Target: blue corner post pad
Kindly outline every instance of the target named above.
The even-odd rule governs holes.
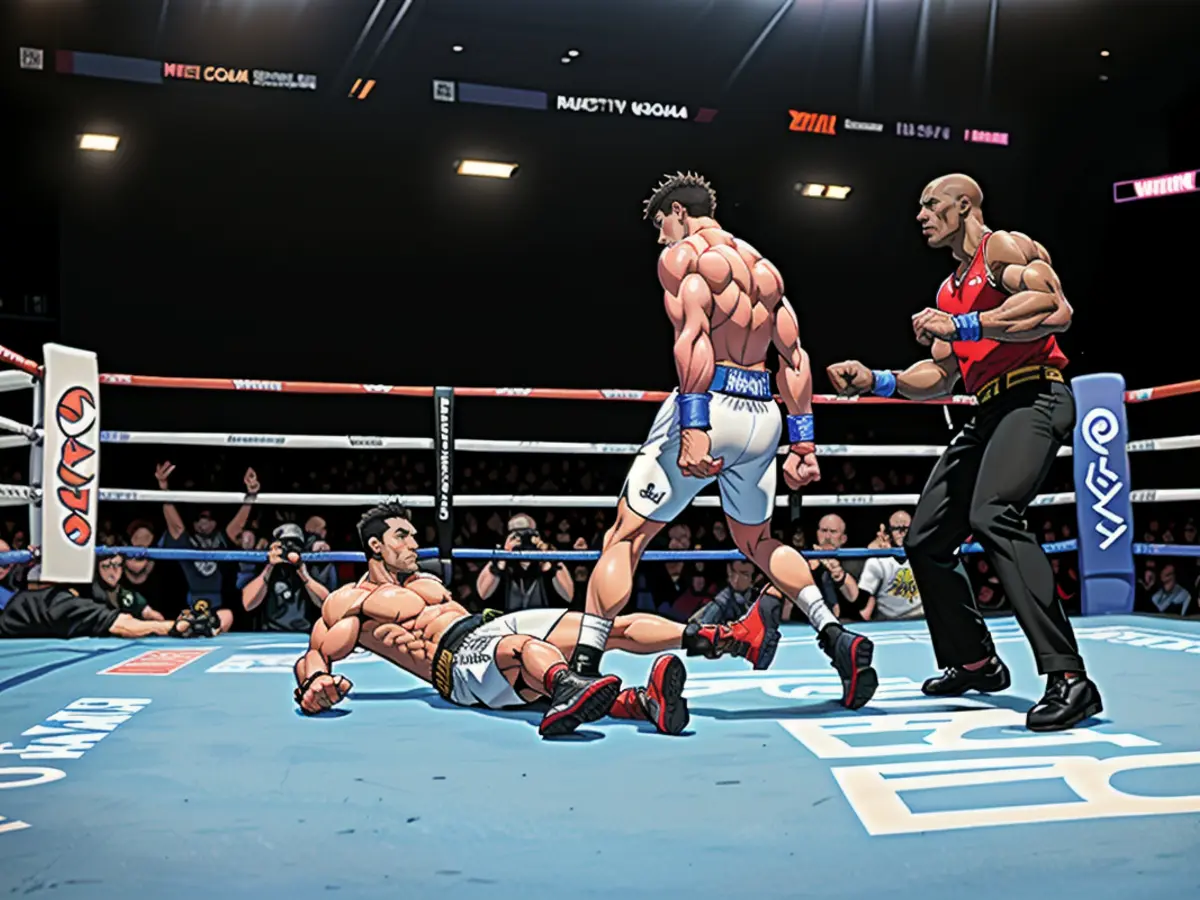
[[[1124,398],[1125,382],[1122,375],[1105,373],[1076,377],[1071,383],[1076,398],[1077,418],[1073,439],[1073,456],[1083,614],[1087,615],[1126,614],[1133,612],[1135,577],[1133,550],[1133,516],[1127,448],[1128,432]]]

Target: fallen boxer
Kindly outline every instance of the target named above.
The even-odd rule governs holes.
[[[418,571],[415,530],[407,509],[391,504],[367,510],[358,524],[359,539],[368,559],[368,573],[356,583],[339,588],[324,601],[321,618],[312,629],[309,650],[295,663],[295,699],[305,713],[316,714],[343,700],[353,686],[344,676],[333,674],[333,664],[360,646],[434,686],[444,700],[463,707],[514,708],[551,697],[562,679],[580,679],[566,664],[579,634],[581,615],[560,609],[534,609],[505,614],[494,612],[473,615],[456,601],[438,578]],[[552,705],[538,729],[543,736],[567,735],[582,724],[608,716],[651,721],[661,733],[680,734],[688,723],[687,703],[682,696],[686,673],[680,658],[668,653],[655,660],[646,688],[623,689],[617,676],[604,675],[573,695],[571,704]],[[761,623],[779,621],[779,616],[755,616],[722,625],[679,624],[647,613],[616,617],[607,648],[648,655],[674,649],[710,658],[733,654],[755,663],[764,646],[775,646],[778,629]],[[779,598],[765,594],[759,604],[780,604]]]

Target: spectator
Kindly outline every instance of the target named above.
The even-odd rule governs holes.
[[[920,618],[923,614],[922,602],[909,561],[905,557],[882,556],[867,559],[858,586],[858,604],[863,620],[877,619],[888,620]],[[891,548],[902,548],[911,523],[911,516],[901,509],[892,514],[871,546],[878,549]]]
[[[247,583],[254,579],[259,567],[255,562],[238,562],[235,586],[238,591],[242,591]],[[246,528],[238,537],[238,548],[243,551],[253,551],[257,549],[258,540],[254,531]]]
[[[646,572],[644,580],[638,579],[635,585],[638,595],[638,609],[670,617],[672,607],[688,588],[692,572],[685,561],[671,561],[651,568]],[[691,550],[691,530],[688,525],[676,522],[668,530],[668,550]]]
[[[1156,565],[1154,560],[1147,560],[1143,565],[1141,576],[1135,586],[1135,611],[1146,613],[1156,612],[1156,608],[1151,599],[1154,595],[1158,588],[1158,581]]]
[[[726,565],[726,584],[718,591],[713,599],[698,610],[690,617],[689,621],[700,624],[723,624],[738,620],[748,612],[757,594],[755,587],[756,567],[747,560],[733,560]]]
[[[125,586],[145,599],[148,606],[173,619],[183,607],[182,603],[168,601],[160,572],[156,567],[156,562],[144,557],[130,557],[124,560],[122,576]],[[146,548],[153,546],[155,537],[151,523],[141,520],[136,520],[127,527],[126,532],[129,537],[130,546]]]
[[[841,617],[840,602],[849,601],[848,613],[852,609],[858,594],[858,578],[862,573],[863,565],[861,560],[839,560],[834,557],[809,561],[815,583],[821,590],[826,604],[836,616]],[[846,525],[843,519],[834,513],[823,517],[818,524],[816,550],[839,550],[847,543]],[[785,602],[784,615],[789,616],[791,604],[790,600]]]
[[[1179,607],[1178,615],[1187,616],[1192,598],[1188,591],[1176,581],[1176,573],[1174,565],[1169,563],[1163,566],[1160,575],[1161,588],[1151,596],[1151,601],[1156,611],[1163,614],[1174,614],[1174,607]]]
[[[712,598],[712,589],[705,575],[701,572],[694,571],[685,590],[674,600],[668,616],[676,621],[685,622]]]
[[[282,632],[308,632],[318,616],[322,605],[330,592],[326,586],[312,577],[300,556],[305,544],[305,535],[295,523],[285,523],[274,530],[268,552],[268,561],[263,568],[242,590],[242,604],[247,613],[258,610],[258,630]]]
[[[163,615],[150,606],[146,598],[136,591],[122,584],[123,566],[123,557],[117,556],[97,558],[96,574],[93,580],[91,595],[94,600],[133,617],[149,621],[164,621]]]
[[[481,569],[476,581],[476,592],[485,603],[498,591],[505,612],[568,605],[573,598],[574,586],[570,572],[562,563],[519,561],[514,565],[502,560],[493,560],[489,565]],[[531,516],[519,514],[510,518],[503,549],[510,552],[520,550],[533,550],[548,551],[549,547],[536,530],[536,522]]]
[[[0,638],[64,638],[113,636],[127,638],[174,635],[181,637],[192,631],[193,623],[185,621],[142,620],[95,599],[90,594],[82,595],[75,589],[31,580],[5,589],[0,596],[4,601],[0,616]],[[0,539],[0,553],[10,549],[7,543]],[[34,576],[39,566],[29,570]]]
[[[164,547],[216,550],[229,549],[239,538],[249,518],[252,507],[249,503],[243,504],[222,532],[217,530],[217,523],[209,510],[202,508],[189,532],[174,504],[168,502],[162,507],[168,530],[159,543]],[[205,600],[209,609],[216,611],[223,632],[230,631],[233,621],[232,611],[222,606],[222,572],[219,562],[205,559],[181,563],[188,585],[187,606],[193,609],[199,600]],[[156,468],[156,478],[160,490],[168,491],[168,480],[176,467],[169,462],[164,462]],[[254,498],[259,490],[258,478],[253,469],[247,469],[244,476],[247,498]]]
[[[326,520],[319,516],[312,516],[306,522],[304,527],[305,535],[305,552],[315,553],[329,552],[331,547],[327,540],[328,530]],[[307,567],[311,577],[324,586],[330,593],[338,588],[338,578],[335,564],[330,562],[324,563],[314,563]],[[436,540],[429,545],[436,546]]]

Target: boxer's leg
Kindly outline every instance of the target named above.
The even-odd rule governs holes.
[[[495,665],[524,701],[532,701],[552,695],[554,680],[566,670],[566,661],[560,650],[551,644],[526,635],[517,634],[502,638],[495,649]]]
[[[662,404],[646,439],[630,467],[618,504],[616,522],[606,534],[601,555],[589,578],[585,610],[576,650],[571,660],[572,670],[585,678],[596,677],[613,618],[627,603],[632,593],[636,567],[649,541],[680,514],[711,479],[687,477],[677,466],[680,446],[676,393]]]

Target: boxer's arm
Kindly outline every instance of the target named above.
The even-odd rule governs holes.
[[[1049,255],[1040,244],[1019,233],[996,232],[989,240],[986,251],[987,263],[997,282],[1011,295],[1000,306],[980,314],[981,337],[1004,342],[1031,342],[1068,330],[1074,312],[1062,292],[1061,282],[1051,265]]]
[[[674,356],[679,383],[680,394],[701,394],[706,392],[711,384],[715,369],[714,351],[711,341],[711,316],[714,304],[713,294],[708,282],[697,270],[698,254],[689,244],[678,244],[663,251],[659,260],[659,279],[664,291],[664,304],[675,331]]]
[[[797,445],[812,444],[811,423],[813,387],[809,357],[800,342],[798,319],[788,300],[781,295],[775,310],[772,339],[780,357],[776,381],[780,396],[788,412],[789,442]],[[806,427],[808,432],[800,433]],[[804,425],[805,416],[808,424]]]
[[[337,620],[331,625],[326,624],[325,619],[318,620],[311,631],[309,649],[295,664],[294,671],[298,687],[302,685],[311,677],[321,674],[332,674],[334,662],[348,657],[353,651],[357,643],[360,629],[358,617],[348,617]]]
[[[931,358],[920,361],[900,372],[895,373],[896,383],[896,392],[911,400],[926,400],[940,398],[951,394],[960,374],[956,358],[949,343],[936,339],[932,346]]]

